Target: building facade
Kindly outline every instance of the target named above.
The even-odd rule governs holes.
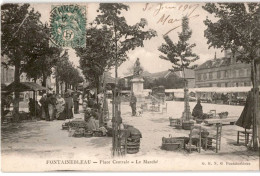
[[[207,61],[195,69],[195,86],[199,88],[200,87],[237,87],[252,86],[251,77],[251,65],[246,63],[236,62],[236,58],[235,57],[231,57],[231,53],[225,52],[225,56],[222,58],[217,58],[210,60]],[[259,70],[258,72],[258,78],[260,77]],[[257,69],[260,70],[260,64]]]
[[[168,70],[160,72],[152,73],[150,73],[146,71],[144,71],[143,76],[145,82],[144,83],[144,87],[147,87],[145,83],[152,82],[157,79],[163,78],[167,79],[176,78],[180,78],[184,79],[184,75],[187,82],[187,87],[190,88],[195,88],[195,77],[194,70],[186,69],[185,68],[184,73],[181,71],[176,72],[172,72]],[[131,80],[133,77],[133,75],[131,75],[120,79],[119,82],[119,83],[125,91],[126,90],[130,90],[131,88]]]

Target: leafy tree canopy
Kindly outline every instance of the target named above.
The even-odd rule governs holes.
[[[257,50],[259,53],[260,43],[260,3],[207,3],[203,8],[208,12],[216,17],[217,21],[213,21],[207,18],[204,22],[207,27],[204,33],[205,36],[208,40],[209,47],[221,48],[222,50],[231,49],[233,53],[239,54],[237,59],[243,62],[250,62],[254,59],[257,59]],[[260,59],[258,55],[258,63]]]
[[[161,45],[158,49],[163,55],[158,56],[162,59],[170,61],[173,65],[171,71],[178,71],[186,69],[192,69],[196,67],[196,65],[191,65],[192,62],[194,62],[200,58],[196,55],[196,54],[192,52],[192,48],[196,46],[196,44],[189,44],[188,41],[190,38],[192,34],[192,32],[189,27],[189,21],[187,17],[185,15],[182,20],[182,32],[178,34],[178,38],[179,38],[178,42],[176,43],[173,42],[168,35],[164,36],[164,39],[166,43]]]

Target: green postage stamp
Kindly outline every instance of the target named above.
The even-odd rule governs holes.
[[[86,6],[72,5],[52,5],[50,15],[50,28],[51,32],[50,41],[50,46],[53,47],[70,47],[72,48],[85,47],[86,43]]]

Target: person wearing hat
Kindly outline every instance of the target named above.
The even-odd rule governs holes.
[[[74,114],[79,114],[79,99],[78,92],[77,91],[73,93],[73,97],[74,107]]]
[[[134,94],[133,92],[132,92],[130,100],[130,104],[132,111],[132,116],[135,116],[136,114],[136,105],[137,99]]]
[[[198,98],[197,103],[194,108],[192,112],[192,116],[196,119],[197,118],[201,118],[203,115],[203,111],[200,99],[199,100]]]
[[[49,93],[47,96],[47,100],[49,115],[49,117],[51,121],[54,120],[54,114],[56,102],[56,99],[52,93]]]
[[[69,92],[66,92],[64,96],[65,104],[65,114],[67,119],[72,119],[73,117],[73,112],[72,110],[74,105],[73,104],[73,99],[70,94]]]
[[[65,101],[61,96],[60,94],[57,95],[56,108],[57,112],[56,117],[58,120],[64,120],[66,118],[64,114],[65,105]]]
[[[42,99],[41,97],[40,101],[42,108],[42,118],[46,120],[46,121],[50,121],[49,112],[48,107],[47,94],[43,94]]]

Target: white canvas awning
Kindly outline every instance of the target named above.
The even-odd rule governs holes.
[[[205,87],[201,88],[189,88],[189,93],[192,92],[197,93],[195,92],[212,93],[235,93],[244,92],[248,92],[253,88],[251,87]],[[183,93],[184,91],[184,89],[165,89],[165,92],[168,93]]]
[[[253,88],[251,87],[211,87],[207,88],[196,88],[196,92],[209,92],[224,93],[232,93],[247,92],[251,90]]]

